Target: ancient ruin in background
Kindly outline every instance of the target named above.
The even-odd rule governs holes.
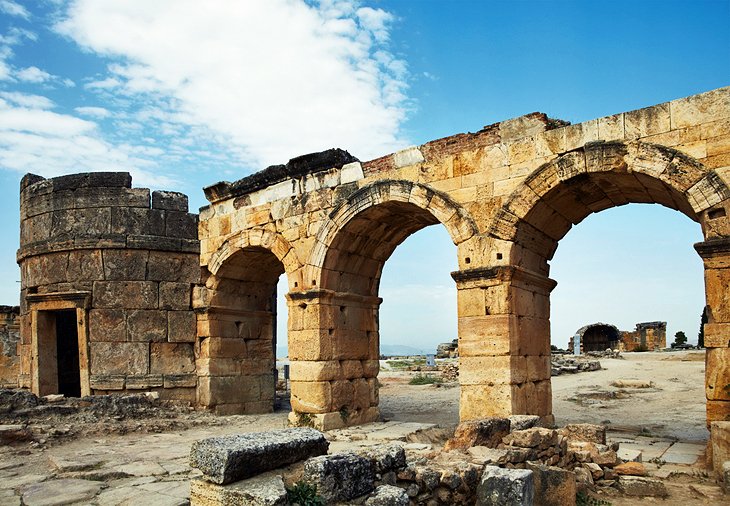
[[[573,125],[536,113],[490,125],[479,132],[454,135],[363,163],[341,149],[296,158],[233,183],[221,182],[204,189],[209,203],[197,216],[188,213],[184,195],[156,192],[132,188],[128,174],[82,174],[45,180],[28,174],[21,183],[21,327],[19,384],[41,394],[63,391],[71,381],[62,377],[59,359],[80,376],[74,392],[99,393],[117,390],[156,390],[164,398],[189,400],[220,413],[270,412],[274,393],[275,286],[282,273],[287,279],[289,357],[291,361],[292,421],[328,428],[371,421],[378,417],[379,281],[384,263],[403,239],[429,225],[444,226],[457,247],[459,271],[452,273],[457,286],[462,419],[530,413],[551,421],[549,297],[557,282],[549,278],[549,263],[562,237],[589,214],[629,203],[657,203],[681,212],[701,226],[705,241],[694,246],[703,259],[709,323],[705,324],[707,420],[730,418],[730,329],[730,87]],[[77,346],[67,359],[56,354],[62,334],[76,335],[62,348]]]

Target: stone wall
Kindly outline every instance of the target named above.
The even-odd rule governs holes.
[[[195,401],[197,381],[195,363],[196,320],[191,305],[192,286],[199,281],[199,243],[197,237],[197,215],[188,213],[188,199],[184,194],[131,187],[131,176],[127,173],[84,173],[47,179],[29,174],[22,179],[20,191],[21,239],[17,257],[21,270],[21,356],[20,385],[39,395],[76,392],[77,370],[81,395],[130,390],[158,390],[163,398]]]
[[[667,347],[666,338],[666,328],[667,322],[646,322],[644,323],[637,323],[634,331],[622,331],[620,347],[621,351],[656,351]]]
[[[341,149],[300,157],[240,181],[218,183],[205,190],[210,205],[200,212],[201,265],[205,268],[204,285],[196,294],[194,305],[205,311],[215,299],[226,309],[229,295],[262,294],[247,300],[246,311],[230,317],[246,330],[256,318],[270,321],[274,314],[262,296],[283,272],[288,282],[289,324],[293,420],[305,419],[323,428],[366,421],[378,417],[379,283],[383,265],[400,242],[426,225],[444,226],[456,246],[459,271],[452,274],[457,286],[462,419],[523,413],[551,419],[549,299],[556,282],[549,278],[549,264],[562,236],[592,213],[629,203],[657,203],[681,212],[701,226],[706,241],[696,246],[705,263],[705,280],[709,320],[705,330],[708,353],[708,421],[730,416],[730,395],[713,385],[730,380],[730,302],[730,217],[730,87],[573,125],[536,113],[490,125],[475,133],[457,134],[362,163]],[[241,382],[252,399],[273,387],[263,377],[228,369],[224,375],[213,373],[204,397],[210,406],[225,402],[224,386]],[[270,361],[268,354],[258,355],[272,343],[268,331],[254,336],[205,328],[200,338],[246,350],[246,359]],[[264,260],[262,269],[244,261],[247,256]],[[229,409],[245,410],[254,405],[242,403]]]
[[[0,306],[0,387],[9,388],[13,388],[18,386],[18,380],[20,365],[20,357],[18,353],[18,344],[20,340],[19,306]]]

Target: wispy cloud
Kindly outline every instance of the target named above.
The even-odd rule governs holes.
[[[27,20],[30,18],[30,14],[26,8],[16,2],[9,0],[0,0],[0,11],[4,13],[12,16],[16,16]]]
[[[87,106],[83,107],[77,107],[74,109],[79,115],[85,116],[102,119],[111,116],[111,112],[107,109],[100,107]]]
[[[150,118],[171,134],[182,129],[190,135],[205,129],[204,137],[230,147],[230,155],[256,169],[300,154],[335,147],[344,147],[363,160],[384,154],[408,143],[400,134],[400,126],[406,117],[407,66],[389,52],[387,45],[392,15],[380,9],[364,7],[354,0],[324,0],[311,5],[299,0],[249,0],[245,2],[180,0],[132,0],[121,2],[110,0],[79,0],[72,2],[57,29],[87,50],[109,59],[108,73],[86,84],[84,88],[103,94],[133,98],[135,103],[147,103],[156,113]]]
[[[53,75],[34,66],[29,67],[18,70],[15,75],[19,80],[32,83],[42,83],[47,82],[55,78]]]

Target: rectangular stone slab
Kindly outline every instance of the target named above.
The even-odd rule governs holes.
[[[288,428],[262,432],[209,438],[194,442],[191,448],[190,465],[199,469],[207,480],[217,484],[226,484],[246,478],[302,460],[326,454],[329,444],[322,433],[312,428]]]

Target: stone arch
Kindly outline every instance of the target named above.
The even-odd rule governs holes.
[[[318,427],[331,428],[373,421],[378,418],[379,322],[379,281],[383,265],[398,245],[410,235],[429,225],[443,224],[455,244],[461,244],[477,233],[477,228],[464,210],[450,197],[425,185],[407,181],[383,180],[365,186],[335,207],[319,231],[308,267],[312,290],[289,293],[291,382],[292,423],[302,423],[301,416]]]
[[[301,270],[301,265],[291,245],[282,237],[268,230],[250,228],[227,239],[210,258],[208,265],[208,275],[205,281],[205,305],[198,310],[199,351],[196,358],[199,377],[198,394],[200,404],[223,414],[271,412],[275,401],[276,294],[277,283],[282,274],[286,273],[290,286],[294,286]]]
[[[492,414],[523,413],[552,418],[550,375],[550,294],[556,283],[549,278],[549,261],[555,253],[558,243],[570,229],[591,213],[630,203],[657,203],[681,212],[702,226],[705,242],[694,246],[704,260],[706,297],[710,322],[705,328],[716,340],[705,340],[708,350],[706,382],[708,421],[725,418],[730,412],[730,396],[714,387],[727,377],[722,364],[728,359],[727,330],[730,326],[730,268],[730,189],[719,174],[678,150],[644,142],[604,142],[598,141],[564,154],[542,165],[527,177],[505,201],[486,230],[490,240],[500,243],[506,255],[498,254],[481,268],[459,272],[460,308],[467,303],[465,288],[481,289],[482,313],[459,319],[462,390],[460,407],[462,420]]]
[[[410,214],[414,220],[403,229],[394,247],[407,237],[419,229],[429,225],[440,223],[445,227],[455,245],[459,245],[477,234],[478,230],[474,222],[465,210],[448,195],[423,184],[402,180],[380,180],[361,188],[335,207],[317,234],[311,257],[308,262],[309,278],[316,280],[322,277],[326,259],[337,237],[353,219],[362,213],[381,205],[390,206],[393,213],[401,212],[405,215]]]

